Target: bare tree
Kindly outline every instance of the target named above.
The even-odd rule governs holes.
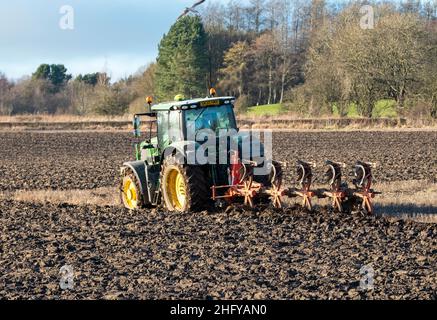
[[[11,111],[11,109],[9,105],[8,104],[9,92],[13,85],[9,81],[4,74],[0,72],[0,114],[5,114],[9,115]]]
[[[250,30],[258,34],[260,33],[264,24],[264,12],[265,0],[250,0],[250,3],[247,9],[248,23],[249,30]]]

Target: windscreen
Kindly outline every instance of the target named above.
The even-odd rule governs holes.
[[[194,132],[205,129],[209,129],[213,131],[217,131],[223,129],[236,129],[236,123],[232,104],[223,106],[211,107],[194,109],[185,111],[185,119],[187,127],[187,130],[194,130]]]

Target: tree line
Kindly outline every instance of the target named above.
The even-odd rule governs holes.
[[[375,108],[380,100],[392,101],[398,115],[417,117],[437,116],[437,1],[352,1],[342,4],[319,0],[305,1],[293,0],[251,0],[248,5],[242,5],[237,1],[231,1],[227,6],[213,4],[204,9],[204,23],[210,36],[208,46],[211,59],[210,67],[211,83],[216,83],[223,93],[239,96],[239,106],[244,109],[249,106],[277,103],[284,103],[289,110],[302,115],[318,116],[336,114],[344,117],[353,107],[360,116],[370,117],[375,115]],[[369,30],[362,27],[363,5],[372,6],[375,24]]]
[[[16,82],[10,81],[0,72],[0,114],[35,113],[122,114],[143,109],[145,95],[154,95],[156,101],[171,100],[177,94],[183,94],[188,98],[206,96],[210,87],[217,87],[219,94],[236,96],[238,111],[243,113],[249,106],[280,103],[290,111],[305,116],[335,115],[346,116],[354,109],[360,116],[376,116],[375,107],[381,101],[391,101],[398,115],[416,117],[437,117],[437,2],[433,0],[375,1],[352,1],[342,4],[321,0],[251,0],[244,3],[232,0],[226,5],[209,0],[199,16],[191,15],[178,20],[160,42],[157,60],[130,77],[112,83],[105,72],[85,74],[73,78],[63,65],[41,65],[32,76]],[[373,28],[363,28],[360,22],[363,18],[362,5],[370,5],[373,9],[375,21]]]
[[[131,108],[138,110],[143,109],[144,92],[153,92],[154,88],[153,71],[154,66],[152,65],[127,78],[111,83],[111,79],[106,72],[98,72],[72,77],[64,65],[55,65],[41,64],[32,75],[16,82],[9,81],[5,75],[0,72],[0,114],[6,115],[29,114],[65,114],[86,115],[90,114],[105,115],[124,115]]]

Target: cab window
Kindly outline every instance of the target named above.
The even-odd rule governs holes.
[[[181,127],[180,123],[181,117],[181,111],[172,111],[170,112],[169,113],[169,135],[170,143],[172,143],[177,142],[182,140],[183,134],[181,131]]]
[[[169,129],[168,131],[169,124],[168,117],[169,119],[169,114],[168,110],[163,112],[158,112],[158,138],[160,146],[163,147],[167,146],[169,143]]]
[[[187,130],[194,130],[194,132],[204,129],[209,129],[215,131],[222,129],[236,129],[236,123],[232,105],[226,105],[224,106],[201,108],[186,111],[185,115],[185,119],[187,126]]]

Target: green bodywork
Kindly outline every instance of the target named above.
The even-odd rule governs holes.
[[[183,151],[186,146],[191,144],[195,144],[195,151],[201,145],[194,143],[187,134],[187,126],[191,124],[190,132],[197,132],[201,129],[211,129],[211,122],[213,122],[216,130],[221,129],[237,129],[233,105],[235,98],[231,97],[222,97],[220,98],[210,98],[168,102],[156,105],[151,107],[151,113],[142,115],[154,116],[157,120],[149,122],[151,126],[155,122],[157,129],[156,135],[150,140],[143,141],[135,145],[135,157],[137,161],[145,161],[154,164],[161,161],[160,156],[162,156],[167,148],[173,148],[177,150]],[[204,120],[215,116],[216,120],[211,118],[209,122]]]
[[[145,191],[159,192],[160,183],[158,174],[165,154],[168,149],[181,154],[188,159],[189,154],[197,151],[202,144],[194,141],[195,137],[191,137],[189,132],[197,133],[202,129],[208,129],[212,132],[216,132],[217,145],[220,140],[219,133],[221,129],[238,131],[234,111],[235,97],[221,97],[169,102],[152,106],[149,113],[135,115],[134,125],[136,138],[140,136],[140,117],[145,116],[154,120],[149,122],[151,131],[154,125],[157,130],[150,140],[142,141],[135,144],[135,150],[136,168],[143,166],[146,172],[146,177],[155,181],[141,181]],[[210,164],[208,168],[208,176],[211,185],[225,185],[229,183],[228,176],[229,165]],[[243,141],[235,135],[229,139],[238,139],[237,144],[240,148]],[[212,155],[218,160],[219,153]]]
[[[137,161],[141,161],[142,160],[146,161],[149,160],[148,162],[153,162],[152,159],[155,159],[160,156],[159,149],[155,146],[158,146],[158,139],[159,138],[155,137],[148,141],[144,141],[139,144],[135,144],[135,157]]]

